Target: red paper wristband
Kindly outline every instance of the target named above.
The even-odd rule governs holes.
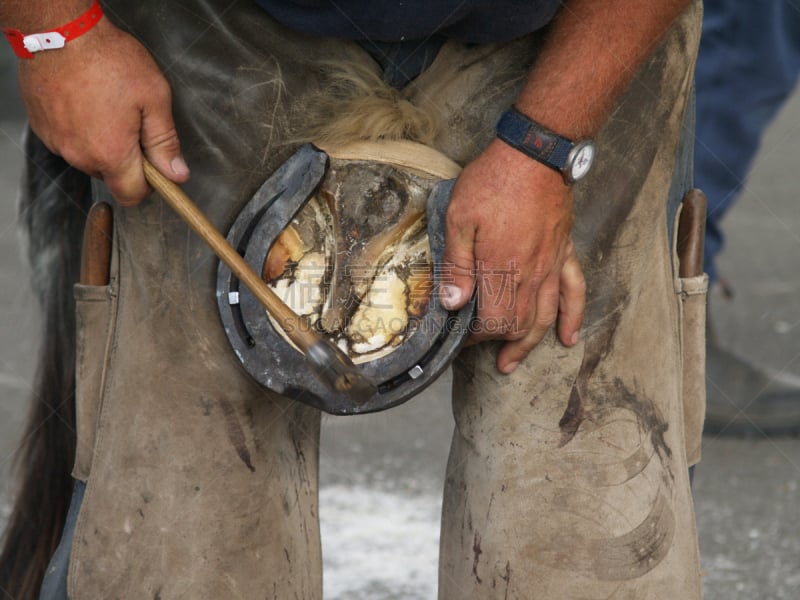
[[[14,52],[19,58],[30,59],[34,58],[34,52],[62,48],[66,42],[79,37],[87,32],[95,26],[103,16],[103,12],[98,0],[95,0],[88,10],[72,21],[58,28],[45,32],[25,35],[21,31],[12,28],[4,29],[3,32]]]

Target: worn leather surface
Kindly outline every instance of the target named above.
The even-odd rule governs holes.
[[[216,259],[158,197],[152,197],[135,209],[117,210],[118,302],[91,471],[74,541],[69,586],[73,598],[321,598],[320,548],[317,520],[317,469],[319,413],[301,404],[268,394],[243,371],[227,342],[217,314],[215,298]],[[285,98],[301,98],[314,80],[315,61],[351,44],[313,41],[276,27],[253,2],[108,2],[108,16],[140,37],[153,53],[172,83],[178,131],[194,177],[184,189],[221,230],[226,231],[245,202],[274,169],[294,151],[294,145],[282,143],[303,114]],[[96,195],[108,195],[98,183]]]
[[[449,469],[442,542],[441,598],[544,597],[699,597],[699,571],[680,411],[679,313],[672,285],[664,210],[699,30],[699,8],[694,7],[650,62],[600,138],[600,162],[590,180],[578,190],[576,240],[590,285],[585,343],[569,351],[548,338],[511,378],[498,375],[494,367],[496,345],[483,345],[465,353],[458,367],[455,406],[458,427]],[[152,197],[136,208],[116,211],[117,297],[88,484],[74,540],[69,582],[73,598],[321,598],[321,583],[317,501],[319,415],[313,409],[266,392],[249,378],[230,351],[216,313],[214,293],[216,259],[158,197]],[[322,82],[320,63],[327,60],[373,61],[354,43],[313,38],[281,29],[250,1],[105,2],[107,15],[144,41],[172,83],[178,129],[193,176],[184,189],[223,232],[259,185],[302,141],[307,100]],[[501,46],[445,45],[435,63],[413,83],[412,98],[440,113],[446,125],[434,145],[459,163],[469,160],[491,139],[495,117],[510,104],[536,51],[536,37]],[[99,183],[95,194],[108,196]]]
[[[704,274],[696,277],[678,278],[677,283],[677,291],[680,302],[682,330],[681,343],[682,350],[684,427],[686,443],[687,461],[690,467],[700,462],[701,456],[702,436],[706,410],[706,380],[705,376],[707,296],[709,283],[708,275]]]
[[[509,378],[497,373],[494,363],[499,345],[487,344],[467,349],[456,362],[453,405],[456,421],[445,490],[439,587],[441,598],[672,598],[693,599],[702,597],[698,552],[685,449],[680,301],[674,292],[665,205],[690,93],[700,25],[700,7],[696,4],[686,12],[649,62],[642,68],[598,140],[599,165],[577,189],[575,235],[588,286],[588,304],[582,344],[567,350],[550,334]]]
[[[74,289],[76,309],[76,438],[78,442],[72,476],[76,479],[85,482],[89,476],[94,449],[101,398],[101,391],[106,373],[107,361],[110,339],[110,326],[114,319],[116,306],[116,287],[113,283],[107,286],[93,286],[77,284]]]

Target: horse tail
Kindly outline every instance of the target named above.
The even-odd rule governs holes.
[[[337,61],[322,63],[321,67],[326,83],[307,103],[304,118],[305,126],[298,141],[313,141],[334,146],[341,146],[355,141],[400,140],[409,140],[428,145],[432,145],[441,128],[439,115],[434,106],[414,104],[409,98],[414,89],[412,85],[403,90],[396,89],[384,81],[376,63],[373,68],[362,63]]]
[[[58,545],[70,503],[73,484],[71,473],[76,449],[75,420],[75,314],[72,287],[79,277],[81,243],[86,214],[91,204],[91,179],[51,153],[35,135],[29,131],[25,141],[26,161],[19,201],[19,222],[32,272],[32,286],[43,316],[42,338],[33,388],[33,396],[25,430],[14,460],[14,490],[13,507],[4,533],[0,564],[0,590],[15,600],[38,598],[41,582],[50,559]]]

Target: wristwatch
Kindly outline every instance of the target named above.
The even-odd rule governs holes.
[[[502,114],[496,126],[497,137],[519,151],[551,168],[560,172],[567,184],[575,183],[587,175],[593,163],[597,148],[591,139],[572,141],[563,137],[535,122],[513,107]]]

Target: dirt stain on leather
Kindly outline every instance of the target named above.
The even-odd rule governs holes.
[[[672,458],[672,453],[664,438],[669,426],[652,400],[643,397],[628,389],[620,378],[615,378],[612,385],[604,395],[596,394],[592,397],[592,404],[600,411],[610,408],[616,409],[620,408],[628,410],[636,416],[640,429],[650,436],[652,445],[664,465],[672,475],[667,459]]]
[[[567,406],[563,415],[559,422],[559,427],[562,433],[559,447],[563,447],[573,439],[585,417],[585,408],[588,395],[587,389],[588,382],[595,372],[602,359],[608,355],[612,347],[615,334],[624,310],[628,303],[628,296],[617,294],[615,305],[596,326],[596,330],[592,334],[586,343],[585,351],[582,363],[572,388]]]
[[[477,571],[479,560],[480,554],[482,554],[481,543],[481,537],[478,531],[474,532],[473,547],[474,559],[473,561],[472,572],[475,577],[476,581],[480,584],[482,584],[482,580],[479,576]]]
[[[577,382],[572,387],[567,407],[562,417],[559,422],[559,427],[562,432],[561,439],[559,443],[559,447],[563,447],[572,440],[584,418],[584,409],[585,403],[582,397]]]
[[[537,561],[558,569],[602,581],[620,582],[637,579],[654,569],[667,555],[673,543],[675,531],[675,517],[666,492],[662,489],[654,499],[648,514],[641,522],[628,531],[618,536],[589,539],[582,539],[579,530],[567,531],[548,540],[547,544],[536,551]]]
[[[674,479],[671,463],[672,452],[666,441],[666,435],[669,425],[652,400],[639,394],[628,388],[620,378],[615,378],[612,382],[603,385],[601,389],[595,390],[582,396],[578,384],[574,386],[568,407],[560,424],[562,431],[561,447],[573,438],[584,418],[596,423],[602,422],[605,414],[620,410],[626,410],[634,415],[639,430],[650,439],[650,443],[670,478]],[[643,470],[649,461],[648,455],[641,450],[631,455],[623,462],[629,478]],[[605,477],[612,475],[596,472],[596,484],[601,485]],[[574,396],[579,398],[573,402]]]
[[[228,400],[220,399],[218,401],[223,413],[227,435],[237,454],[244,464],[252,472],[256,472],[251,460],[251,456],[246,444],[245,436],[234,407]]]
[[[656,499],[649,514],[639,525],[629,532],[621,536],[605,540],[594,540],[590,545],[590,552],[592,556],[591,569],[598,579],[609,581],[622,581],[638,578],[649,572],[664,559],[672,545],[675,531],[675,517],[665,493],[661,492]]]
[[[505,582],[504,599],[505,600],[509,599],[508,598],[512,570],[510,566],[510,561],[507,561],[505,567],[504,574],[500,575],[500,579]]]
[[[674,478],[669,459],[673,455],[666,441],[665,436],[669,426],[653,400],[631,389],[618,377],[589,391],[589,382],[601,362],[611,351],[623,309],[627,303],[627,298],[618,298],[619,304],[602,323],[602,330],[596,331],[587,343],[583,361],[573,386],[565,412],[559,422],[561,433],[559,447],[565,446],[573,439],[584,420],[588,419],[594,422],[601,422],[604,414],[614,410],[627,410],[634,415],[640,431],[649,438],[654,449],[670,477]],[[631,475],[644,467],[638,456],[634,456],[630,465],[632,469]]]

